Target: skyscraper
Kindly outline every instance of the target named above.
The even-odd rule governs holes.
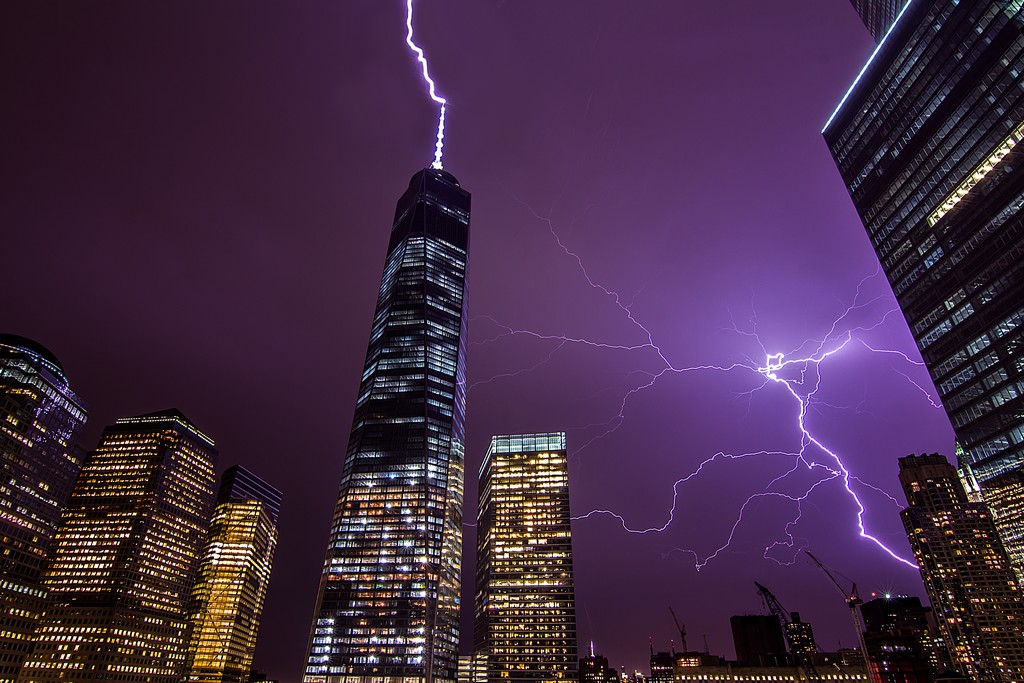
[[[41,578],[50,544],[84,457],[76,441],[86,419],[85,406],[69,385],[60,363],[50,351],[33,341],[13,335],[1,334],[0,339],[0,681],[14,681],[31,644],[32,633],[45,604]]]
[[[431,168],[416,173],[397,205],[330,534],[311,633],[304,680],[314,682],[455,681],[457,669],[463,499],[466,329],[464,311],[471,196],[449,172]]]
[[[963,450],[959,463],[967,478],[978,483],[1017,571],[1024,577],[1024,505],[1016,475],[1024,462],[1024,219],[1024,173],[1019,172],[1024,155],[1024,57],[1022,3],[1008,0],[922,0],[908,3],[893,28],[828,121],[823,133],[940,395]]]
[[[932,643],[928,620],[930,609],[922,606],[919,597],[887,596],[874,599],[864,603],[861,608],[865,629],[865,642],[873,679],[879,683],[931,683],[934,673],[944,668],[930,661],[929,650]]]
[[[215,444],[175,409],[140,416],[120,419],[104,430],[97,449],[89,453],[54,539],[51,562],[43,581],[49,593],[48,607],[37,628],[34,647],[18,678],[22,683],[113,681],[128,683],[179,683],[183,674],[187,636],[186,605],[195,575],[201,542],[206,532],[213,493]]]
[[[972,680],[1014,682],[1024,681],[1024,604],[1014,573],[984,504],[969,502],[955,470],[940,454],[900,457],[900,481],[908,502],[901,515],[932,606],[954,667]]]
[[[578,679],[578,662],[566,445],[564,433],[494,436],[480,468],[474,642],[476,654],[485,665],[489,683],[541,683]]]
[[[851,0],[852,4],[868,30],[877,42],[881,41],[889,28],[894,23],[899,11],[907,0]]]
[[[269,583],[278,534],[277,523],[281,501],[281,492],[236,464],[224,472],[188,610],[188,615],[192,630],[188,650],[186,680],[192,683],[246,683],[249,678],[261,616]]]

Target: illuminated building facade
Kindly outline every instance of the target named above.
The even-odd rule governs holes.
[[[545,683],[578,679],[578,661],[566,445],[564,433],[494,436],[480,468],[474,642],[475,651],[485,662],[489,683]]]
[[[1024,577],[1024,503],[1005,490],[1003,474],[1021,470],[1024,460],[1024,213],[1024,174],[1017,172],[1024,159],[1024,79],[1023,3],[1009,0],[918,0],[906,3],[894,25],[828,122],[823,133],[943,402],[963,451],[958,464],[979,485],[1016,569]]]
[[[50,599],[37,628],[34,647],[18,678],[22,683],[113,681],[128,683],[181,683],[187,643],[186,606],[195,576],[202,539],[206,533],[213,493],[215,444],[175,409],[118,420],[104,430],[96,450],[88,454],[52,545],[51,562],[43,578]]]
[[[988,511],[983,504],[969,502],[955,470],[940,454],[900,457],[900,481],[909,504],[901,515],[932,606],[955,669],[972,680],[1011,682],[1024,680],[1024,603],[1013,571]]]
[[[617,670],[609,665],[607,658],[603,656],[595,654],[592,642],[588,656],[579,660],[578,679],[579,683],[619,683],[620,678]]]
[[[425,169],[415,174],[397,205],[333,520],[309,643],[304,681],[333,683],[439,681],[457,680],[463,499],[466,329],[464,311],[471,197],[451,174],[438,169]]]
[[[248,683],[263,608],[270,577],[278,535],[277,523],[281,504],[281,492],[238,465],[227,469],[223,476],[188,610],[189,621],[192,627],[187,660],[187,680],[191,683]]]
[[[905,0],[851,0],[852,4],[876,42],[880,41],[894,21]]]
[[[3,333],[0,337],[0,681],[13,681],[30,649],[33,631],[45,605],[45,593],[41,581],[49,546],[84,458],[76,440],[86,420],[85,406],[69,385],[61,365],[54,355],[35,341]]]
[[[929,622],[930,609],[923,606],[919,598],[904,596],[887,596],[865,602],[861,607],[865,630],[865,643],[875,683],[932,683],[933,672],[942,671],[945,667],[934,666],[929,657],[928,647],[930,643]]]
[[[791,621],[784,627],[786,640],[790,645],[790,653],[800,661],[811,659],[818,652],[811,624],[807,622],[802,621],[798,612],[790,612]]]

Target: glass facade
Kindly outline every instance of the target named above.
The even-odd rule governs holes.
[[[453,681],[457,680],[463,507],[466,323],[464,312],[471,197],[451,174],[439,169],[425,169],[415,174],[397,205],[329,539],[310,640],[305,682]]]
[[[197,567],[201,541],[205,537],[213,495],[215,450],[213,441],[174,409],[120,420],[105,429],[96,450],[89,453],[53,541],[50,564],[43,578],[50,599],[36,632],[34,647],[18,678],[19,682],[116,681],[127,683],[180,683],[183,674],[187,641],[186,607]]]
[[[237,464],[226,471],[223,476],[188,610],[188,616],[192,629],[189,643],[186,680],[190,683],[248,683],[278,537],[277,522],[281,500],[281,493]]]
[[[474,642],[475,650],[490,683],[543,683],[578,679],[578,660],[566,444],[564,433],[494,436],[480,468]]]
[[[901,515],[935,615],[954,668],[971,680],[1012,683],[1024,680],[1024,605],[1014,572],[997,534],[991,517],[983,504],[969,502],[955,470],[941,454],[901,457],[899,478],[909,505]]]
[[[14,681],[30,648],[33,631],[45,605],[45,593],[41,581],[50,544],[84,458],[84,453],[76,443],[86,420],[85,406],[69,385],[60,363],[47,349],[28,339],[0,334],[0,682]]]
[[[1024,577],[1024,505],[1008,501],[1015,478],[1002,475],[1021,470],[1024,457],[1024,217],[1019,210],[1024,206],[1024,146],[1017,144],[1024,136],[1024,18],[1019,0],[923,0],[910,3],[827,125],[824,135],[943,402],[963,451],[958,463],[988,503],[1015,568]]]

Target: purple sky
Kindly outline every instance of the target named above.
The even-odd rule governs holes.
[[[818,131],[870,53],[871,41],[847,0],[625,2],[420,2],[415,25],[442,94],[449,99],[445,165],[472,193],[467,520],[475,519],[476,469],[492,433],[567,430],[573,514],[610,509],[632,528],[661,527],[669,519],[674,484],[716,453],[799,449],[798,401],[751,369],[663,374],[651,388],[624,397],[667,366],[650,347],[627,350],[504,333],[506,328],[635,348],[648,341],[639,327],[592,281],[618,293],[673,367],[763,365],[765,352],[791,352],[809,339],[821,339],[855,299],[858,283],[876,273],[877,261]],[[39,340],[61,359],[74,386],[91,406],[86,447],[113,418],[176,406],[219,442],[222,469],[239,462],[285,491],[280,544],[255,664],[286,683],[298,680],[395,200],[431,157],[436,114],[404,43],[404,2],[8,3],[1,11],[3,330]],[[663,533],[628,533],[616,519],[602,513],[573,523],[580,649],[592,638],[614,665],[647,670],[647,637],[666,650],[674,630],[668,605],[686,622],[692,649],[705,633],[713,653],[733,655],[727,618],[761,609],[752,581],[762,582],[813,625],[821,648],[856,644],[846,607],[820,571],[784,544],[795,504],[778,496],[756,499],[736,528],[732,544],[696,571],[728,539],[744,500],[794,464],[780,456],[717,461],[680,487],[674,521]],[[838,327],[871,327],[821,366],[820,389],[806,423],[827,447],[842,454],[853,476],[899,499],[896,458],[913,452],[952,450],[952,431],[915,382],[934,394],[925,370],[893,354],[872,354],[862,342],[917,357],[902,316],[880,275],[862,283],[860,304]],[[869,591],[924,592],[916,573],[856,534],[856,506],[837,481],[820,485],[805,501],[795,540]],[[854,482],[868,508],[865,524],[904,557],[910,557],[896,504]],[[773,492],[801,495],[814,480],[804,469],[775,484]]]

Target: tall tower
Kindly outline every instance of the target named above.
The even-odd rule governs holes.
[[[37,343],[14,335],[0,334],[0,682],[14,681],[30,648],[33,631],[45,604],[41,578],[50,544],[84,457],[76,441],[86,420],[86,407],[69,385],[61,365],[53,354]]]
[[[97,449],[88,455],[53,542],[52,559],[43,581],[49,593],[47,609],[37,628],[35,645],[18,678],[22,683],[69,681],[84,683],[95,681],[134,683],[179,683],[183,672],[187,639],[186,604],[192,587],[202,539],[206,532],[213,493],[215,444],[175,409],[140,416],[120,419],[104,430]]]
[[[894,22],[900,10],[907,0],[851,0],[852,5],[862,20],[865,26],[874,38],[876,42],[880,42]]]
[[[281,501],[281,492],[236,464],[223,474],[188,611],[192,631],[188,648],[186,681],[193,683],[243,683],[248,681],[261,617],[269,582],[278,535],[277,524]]]
[[[564,433],[494,436],[480,468],[474,643],[477,658],[485,668],[489,683],[549,683],[577,679],[578,661],[566,446]]]
[[[1024,47],[1021,40],[1024,17],[1022,3],[1005,0],[917,0],[909,4],[826,125],[824,135],[949,416],[963,451],[958,463],[968,480],[977,482],[1019,576],[1024,578],[1024,492],[1018,475],[1024,462],[1024,213],[1024,144]]]
[[[464,463],[466,321],[464,316],[470,196],[450,173],[432,168],[417,172],[397,205],[327,549],[311,634],[304,681],[327,683],[453,681],[457,678]]]
[[[955,668],[970,679],[1010,683],[1024,680],[1024,602],[1015,576],[988,512],[983,504],[969,502],[955,470],[940,454],[900,457],[900,480],[909,505],[901,516],[942,634]]]

